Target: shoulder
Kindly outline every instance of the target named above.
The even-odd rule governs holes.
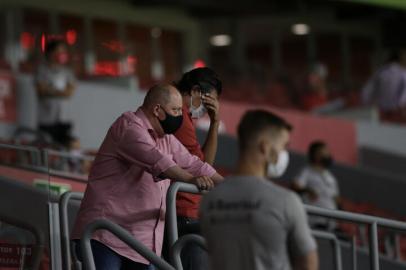
[[[112,132],[117,135],[126,133],[129,131],[139,133],[148,131],[146,127],[143,127],[142,121],[143,120],[136,116],[134,112],[129,111],[120,115],[114,122],[110,128],[110,132]]]

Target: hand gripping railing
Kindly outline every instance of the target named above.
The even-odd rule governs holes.
[[[370,265],[373,270],[379,270],[379,260],[378,237],[378,226],[389,228],[395,230],[402,231],[406,231],[406,223],[398,221],[365,215],[336,210],[326,209],[310,206],[306,206],[306,210],[309,215],[313,215],[342,220],[358,223],[368,224],[370,228],[369,232],[370,240]]]
[[[71,260],[72,256],[70,241],[69,219],[68,216],[68,207],[70,200],[77,200],[79,201],[83,199],[83,193],[75,192],[65,192],[61,197],[59,203],[60,219],[61,229],[62,251],[64,255],[63,258],[63,265],[65,270],[69,270],[72,269]]]
[[[183,270],[183,266],[181,260],[181,252],[184,247],[189,243],[195,243],[199,245],[199,246],[207,251],[206,242],[203,237],[200,236],[195,234],[189,234],[184,236],[183,236],[177,240],[170,250],[170,255],[171,263],[176,269],[177,270]]]
[[[89,270],[96,270],[92,251],[90,242],[92,233],[98,230],[103,229],[107,230],[124,242],[150,262],[156,267],[161,270],[176,270],[172,266],[162,259],[149,249],[140,242],[133,238],[133,236],[127,231],[118,225],[110,221],[103,219],[99,219],[87,225],[84,230],[81,237],[80,244],[82,256],[84,267],[84,269]]]

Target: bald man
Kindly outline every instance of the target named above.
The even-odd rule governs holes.
[[[73,237],[76,241],[77,252],[80,256],[78,241],[85,226],[96,219],[107,219],[118,224],[127,230],[138,240],[157,254],[161,256],[166,205],[166,195],[171,180],[180,181],[196,184],[202,190],[211,189],[215,183],[222,181],[222,177],[209,165],[189,153],[183,145],[172,135],[180,126],[182,122],[182,98],[177,89],[169,85],[157,85],[150,89],[145,98],[143,105],[135,112],[126,112],[115,121],[110,128],[100,148],[89,175],[89,180],[73,232]],[[130,269],[135,270],[154,269],[147,260],[130,248],[107,231],[101,230],[93,234],[91,243],[97,270],[109,270]]]

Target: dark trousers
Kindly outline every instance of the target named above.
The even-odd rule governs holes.
[[[95,240],[91,240],[91,246],[95,263],[96,270],[155,270],[154,266],[150,265],[147,265],[140,263],[132,261],[129,259],[118,254],[108,247],[100,242]],[[82,260],[80,249],[80,244],[78,240],[75,240],[75,251],[77,256],[79,260]]]

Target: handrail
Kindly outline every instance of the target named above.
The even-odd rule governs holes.
[[[39,229],[34,226],[33,226],[25,221],[22,221],[15,218],[12,218],[8,216],[1,215],[0,220],[12,225],[14,225],[20,227],[29,231],[33,234],[36,240],[35,248],[34,248],[33,252],[32,269],[37,270],[35,269],[39,269],[41,261],[41,257],[42,257],[45,246],[45,238],[43,233]]]
[[[18,144],[10,144],[0,143],[0,148],[10,149],[22,151],[25,151],[31,154],[35,165],[40,166],[41,164],[41,150],[35,147],[31,146],[22,145]]]
[[[4,148],[16,150],[21,150],[25,151],[38,152],[39,154],[40,150],[37,148],[32,146],[28,146],[16,144],[10,144],[0,143],[0,148]]]
[[[373,270],[379,270],[379,260],[378,237],[378,226],[393,229],[393,230],[406,231],[406,223],[402,222],[378,217],[368,216],[369,215],[351,213],[339,210],[335,210],[327,209],[306,205],[305,207],[308,214],[311,215],[315,215],[330,218],[338,219],[353,222],[368,224],[370,227],[369,233],[370,235],[370,265]]]
[[[74,155],[68,152],[60,151],[48,148],[46,148],[43,150],[47,152],[51,155],[66,158],[78,159],[90,161],[94,161],[95,157],[87,155],[82,154],[78,155]]]
[[[78,174],[74,174],[69,172],[64,172],[56,170],[48,170],[48,168],[40,166],[24,165],[21,164],[17,165],[4,164],[0,163],[0,165],[6,166],[14,168],[27,170],[39,173],[48,174],[49,176],[60,177],[79,182],[87,183],[87,175]]]
[[[172,247],[170,251],[170,257],[171,263],[175,268],[177,270],[183,270],[183,267],[181,259],[181,252],[184,247],[189,243],[195,243],[199,245],[203,249],[207,250],[206,242],[204,238],[202,236],[194,234],[189,234],[183,236],[176,241]]]
[[[0,143],[0,148],[10,149],[22,151],[26,151],[32,154],[35,159],[34,165],[24,164],[16,164],[11,166],[24,169],[31,170],[36,172],[48,174],[51,176],[61,177],[68,178],[80,182],[87,182],[87,175],[73,173],[50,169],[48,167],[48,155],[50,154],[67,158],[75,158],[77,159],[93,161],[95,157],[84,155],[77,156],[72,154],[47,148],[41,149],[37,148],[33,146],[28,146],[16,144],[10,144]],[[44,152],[44,162],[41,162],[41,153]],[[9,166],[11,164],[3,164]]]
[[[59,205],[60,217],[61,230],[62,250],[63,254],[66,254],[66,256],[63,256],[63,261],[64,269],[67,270],[72,269],[71,256],[70,233],[69,226],[68,209],[68,205],[70,200],[79,200],[83,199],[84,194],[77,192],[65,192],[60,199]]]
[[[168,190],[167,197],[167,201],[166,221],[168,237],[169,247],[172,247],[179,238],[178,233],[176,211],[176,196],[179,191],[191,193],[196,194],[200,194],[200,190],[195,185],[179,182],[175,182],[171,184]]]
[[[362,214],[348,212],[340,210],[336,210],[328,209],[307,205],[305,205],[305,209],[309,215],[315,215],[323,217],[343,220],[351,222],[356,222],[360,223],[369,224],[376,223],[378,226],[392,229],[402,231],[406,231],[406,223],[404,222],[378,217]]]
[[[316,230],[312,230],[312,234],[315,238],[319,238],[328,240],[332,241],[334,247],[334,251],[335,269],[338,270],[342,270],[342,256],[341,251],[340,244],[335,234],[328,232]]]
[[[170,256],[171,264],[178,270],[183,270],[183,267],[181,259],[181,251],[187,244],[191,243],[195,243],[199,245],[203,249],[207,250],[207,245],[205,240],[202,236],[194,234],[188,234],[179,238],[172,247],[170,251]],[[329,240],[333,242],[334,247],[335,269],[338,270],[342,270],[342,257],[340,245],[338,240],[336,236],[332,233],[320,231],[312,231],[313,236],[323,239]]]
[[[127,231],[118,225],[108,220],[103,219],[99,219],[92,222],[86,226],[81,236],[80,244],[82,256],[82,261],[84,265],[84,269],[89,270],[96,270],[92,251],[90,242],[92,233],[98,230],[104,229],[109,231],[132,248],[149,261],[157,268],[163,270],[177,270],[137,240]]]

